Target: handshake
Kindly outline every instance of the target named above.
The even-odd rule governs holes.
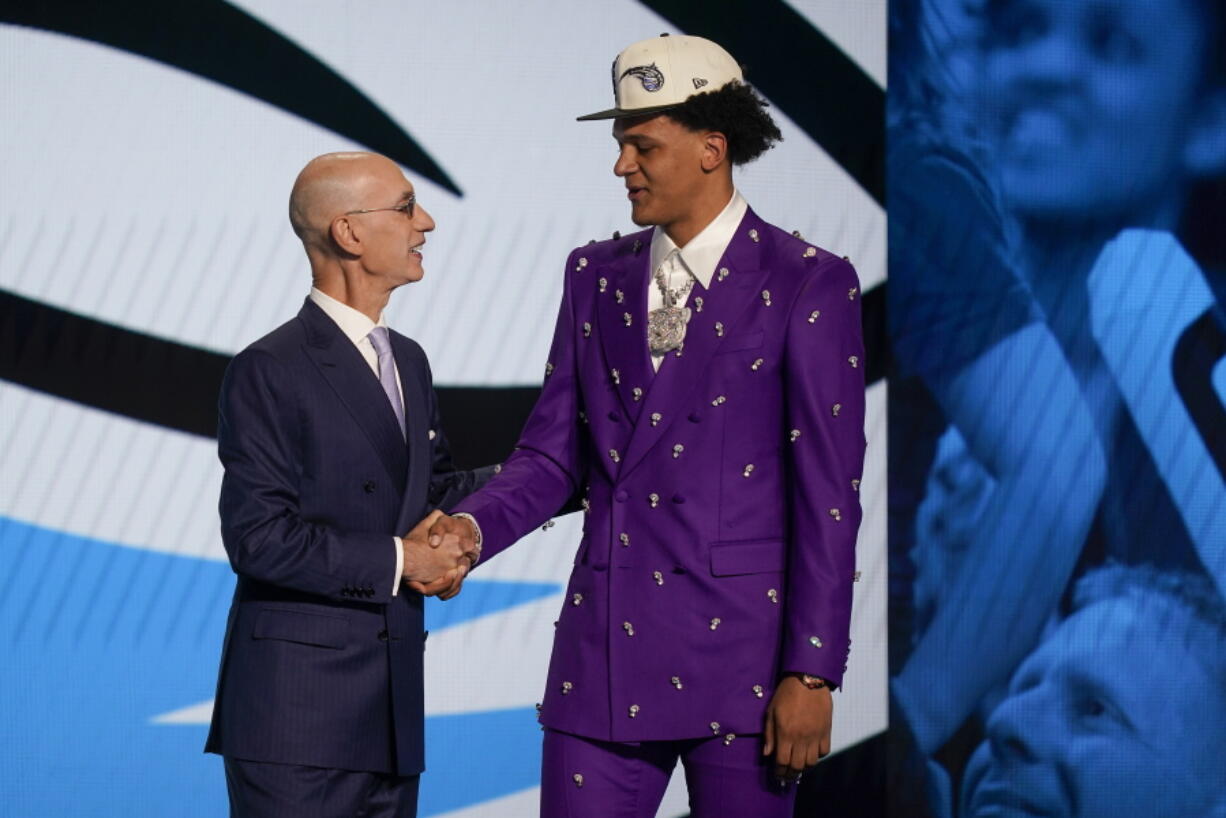
[[[479,557],[480,549],[476,541],[476,528],[470,520],[463,517],[451,517],[436,509],[401,538],[403,545],[403,578],[408,587],[427,596],[437,596],[444,601],[460,593],[463,579]]]

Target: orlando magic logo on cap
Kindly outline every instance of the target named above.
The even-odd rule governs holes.
[[[663,75],[654,63],[647,66],[633,66],[622,72],[620,79],[630,76],[638,77],[645,91],[656,92],[665,84]],[[615,95],[616,93],[616,81],[615,83]]]
[[[692,94],[717,90],[732,82],[742,82],[743,77],[740,67],[728,52],[712,41],[697,36],[665,34],[630,45],[619,54],[612,67],[615,108],[578,117],[580,121],[644,115],[665,111],[683,104]]]

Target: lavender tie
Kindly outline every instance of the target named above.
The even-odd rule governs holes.
[[[396,372],[387,327],[375,327],[368,336],[377,354],[380,383],[393,409],[403,437],[405,436],[405,413],[399,388],[396,377]]]

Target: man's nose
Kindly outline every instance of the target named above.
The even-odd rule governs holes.
[[[613,169],[616,176],[621,177],[627,176],[634,172],[637,168],[637,163],[631,158],[629,150],[622,149],[619,153]]]
[[[992,753],[998,760],[1033,762],[1044,758],[1061,739],[1055,734],[1054,721],[1059,718],[1059,709],[1056,703],[1045,697],[1040,686],[1009,696],[996,709],[988,719],[986,730]]]
[[[420,205],[415,205],[414,217],[415,227],[422,232],[429,232],[435,229],[436,225],[432,217],[426,209]]]

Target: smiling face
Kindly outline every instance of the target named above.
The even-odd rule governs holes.
[[[1062,816],[1066,818],[1123,818],[1135,815],[1161,815],[1165,818],[1204,818],[1226,803],[1221,777],[1223,754],[1226,750],[1226,702],[1219,679],[1210,676],[1203,654],[1221,647],[1201,644],[1184,629],[1189,613],[1165,598],[1152,597],[1144,599],[1116,598],[1092,604],[1066,620],[1017,670],[1008,695],[988,720],[988,741],[976,752],[964,776],[964,815],[980,818],[1032,818],[1036,816]],[[1161,683],[1175,674],[1178,682]]]
[[[666,115],[614,120],[613,135],[618,144],[619,152],[613,173],[624,180],[632,210],[631,218],[638,226],[657,225],[667,230],[678,244],[685,244],[673,232],[694,235],[689,229],[690,223],[708,216],[713,192],[717,200],[723,193],[714,189],[712,175],[704,170],[704,155],[711,149],[705,133],[688,129]],[[727,195],[718,205],[726,204]]]
[[[424,207],[416,203],[414,188],[396,164],[379,156],[380,161],[373,162],[360,184],[360,207],[353,209],[371,211],[347,214],[342,217],[348,220],[349,228],[362,243],[361,264],[368,275],[381,280],[390,288],[420,280],[424,275],[422,248],[426,240],[425,234],[433,230],[436,224]]]
[[[1010,205],[1023,217],[1079,219],[1089,215],[1149,224],[1157,214],[1178,206],[1188,174],[1184,157],[1209,62],[1209,21],[1200,0],[994,0],[986,47],[984,105],[991,112],[1003,191]]]

